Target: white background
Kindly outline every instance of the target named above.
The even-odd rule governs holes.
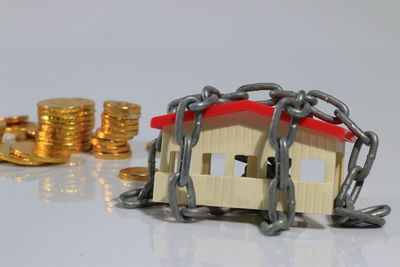
[[[349,105],[352,118],[364,129],[376,131],[380,135],[381,144],[378,157],[360,199],[366,203],[385,202],[398,207],[398,172],[400,140],[399,100],[400,24],[399,1],[170,1],[40,0],[0,0],[0,116],[28,114],[35,119],[36,103],[41,99],[55,97],[88,97],[96,101],[100,112],[102,102],[109,99],[126,100],[141,104],[143,109],[141,133],[136,140],[148,141],[158,133],[148,127],[151,116],[163,114],[168,101],[186,95],[200,92],[203,86],[212,85],[224,92],[231,92],[243,84],[257,82],[276,82],[288,90],[323,90],[341,99]],[[0,236],[1,254],[5,252],[7,263],[2,266],[30,266],[54,265],[54,261],[47,261],[44,255],[31,258],[32,247],[46,241],[36,236],[27,235],[33,243],[26,245],[27,239],[17,230],[29,223],[32,234],[45,223],[56,209],[38,208],[34,214],[29,215],[30,203],[40,202],[36,191],[32,193],[28,185],[14,184],[16,168],[0,166],[1,175],[0,186],[1,212],[8,220],[0,219],[13,234],[5,238]],[[118,243],[129,237],[131,242],[148,242],[148,240],[133,240],[132,233],[122,234],[112,222],[105,224],[103,210],[98,210],[98,218],[116,243],[106,244],[94,241],[88,247],[109,246],[109,253],[98,253],[91,258],[78,257],[80,249],[62,252],[63,243],[46,248],[53,253],[58,252],[60,259],[68,266],[78,265],[78,258],[81,266],[113,262],[104,259],[114,259],[120,266],[134,260],[135,250],[127,261],[118,254]],[[385,266],[393,265],[387,246],[395,247],[399,245],[399,232],[395,227],[396,209],[385,229],[356,231],[325,228],[313,236],[335,232],[332,236],[353,233],[359,235],[385,236],[385,242],[374,249],[375,253],[363,252],[365,263],[376,267],[379,251],[385,251]],[[148,249],[139,253],[153,258],[144,265],[178,266],[177,261],[160,261]],[[7,242],[18,240],[17,244],[25,243],[26,247],[17,254],[9,253]],[[261,238],[263,247],[268,237],[259,237],[256,228],[253,234],[235,238],[239,240],[248,238],[250,243]],[[72,244],[81,244],[86,227],[79,231],[78,222]],[[215,266],[231,265],[227,261],[209,259],[201,264]],[[214,227],[215,222],[208,222],[203,226],[193,226],[194,232],[209,227],[219,233]],[[86,214],[83,207],[74,204],[70,209],[77,213]],[[15,203],[13,198],[23,193],[28,199]],[[236,231],[228,223],[226,236]],[[307,235],[303,241],[312,244],[314,240]],[[135,211],[123,212],[127,216],[135,216]],[[60,230],[51,229],[52,239]],[[268,264],[247,259],[255,265]],[[200,261],[193,261],[179,264],[186,266]],[[175,230],[178,235],[182,226],[178,224]],[[106,231],[98,229],[97,237]],[[229,242],[222,242],[221,246],[230,246]],[[267,95],[256,94],[259,100]],[[285,266],[291,266],[294,262],[287,261]],[[328,112],[334,110],[322,104]],[[71,261],[65,260],[70,251]],[[242,224],[234,224],[234,228],[240,228]],[[23,223],[17,220],[28,219]],[[133,222],[123,221],[128,225]]]

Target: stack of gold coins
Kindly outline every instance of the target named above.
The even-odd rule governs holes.
[[[36,133],[38,126],[36,123],[32,122],[25,122],[18,125],[8,126],[6,132],[7,133],[15,136],[15,141],[17,142],[26,141],[30,141],[34,142],[35,140]]]
[[[34,141],[35,139],[34,135],[37,128],[37,124],[32,122],[27,121],[29,118],[26,114],[21,116],[15,116],[3,118],[0,118],[0,142],[2,139],[2,134],[6,133],[5,141],[8,142],[30,141]],[[6,126],[5,130],[3,130],[1,125]]]
[[[8,127],[17,126],[21,124],[26,123],[28,121],[29,117],[28,115],[23,115],[19,116],[14,116],[3,118],[0,119],[6,123]]]
[[[39,127],[36,133],[36,146],[34,151],[36,155],[46,157],[65,157],[67,154],[91,150],[91,146],[90,142],[92,135],[92,131],[95,125],[95,104],[92,100],[81,98],[56,98],[40,101],[38,104],[38,109]]]
[[[92,142],[94,150],[94,154],[97,158],[106,159],[122,159],[131,157],[132,153],[128,141],[138,134],[139,124],[138,122],[141,115],[141,107],[137,104],[121,101],[106,101],[103,106],[105,111],[102,114],[102,125],[96,132],[94,137],[92,138]]]

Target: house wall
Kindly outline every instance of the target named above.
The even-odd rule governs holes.
[[[197,202],[199,205],[203,205],[258,209],[266,209],[266,201],[268,193],[268,186],[271,180],[265,178],[267,167],[267,157],[275,157],[275,151],[268,142],[268,135],[271,118],[248,112],[243,112],[204,119],[201,135],[198,143],[193,149],[191,173],[195,185]],[[330,214],[333,206],[333,200],[337,194],[342,177],[344,148],[344,142],[338,138],[300,127],[294,143],[289,152],[289,156],[292,160],[291,175],[296,187],[296,211],[317,213]],[[164,128],[160,171],[156,176],[156,182],[153,202],[168,202],[167,189],[168,178],[174,170],[175,157],[180,148],[175,142],[173,134],[173,124]],[[302,162],[305,159],[323,160],[325,164],[325,182],[306,182],[300,178]],[[224,176],[204,175],[204,170],[208,168],[205,153],[225,155]],[[234,175],[234,161],[235,155],[255,156],[255,161],[248,171],[253,178],[239,178]],[[284,135],[290,125],[286,122],[281,122],[280,129],[280,135]],[[278,209],[284,209],[285,194],[280,194]],[[184,131],[190,134],[191,122],[184,124]],[[184,203],[186,198],[184,190],[181,189],[180,201]]]

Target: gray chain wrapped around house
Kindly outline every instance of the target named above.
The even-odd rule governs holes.
[[[192,95],[172,101],[167,108],[168,113],[176,113],[174,133],[175,140],[180,148],[179,154],[178,169],[170,178],[168,190],[171,211],[176,220],[180,222],[189,222],[194,216],[221,215],[230,211],[230,209],[196,205],[196,193],[190,173],[192,150],[198,142],[201,130],[204,110],[214,105],[243,100],[248,100],[252,91],[269,91],[270,99],[256,102],[275,107],[269,131],[269,142],[275,151],[274,176],[270,184],[267,205],[267,211],[260,211],[263,218],[260,227],[263,234],[272,235],[287,229],[294,223],[295,215],[295,187],[289,173],[290,166],[289,151],[296,137],[300,119],[312,116],[331,124],[344,124],[357,138],[352,150],[348,164],[347,175],[334,202],[333,217],[335,224],[348,227],[381,226],[385,224],[385,216],[389,214],[391,210],[388,205],[378,205],[358,210],[355,209],[355,204],[364,184],[365,180],[368,176],[375,160],[380,140],[375,132],[362,130],[349,116],[349,109],[346,104],[334,97],[321,91],[313,90],[306,93],[303,89],[297,92],[283,90],[278,84],[270,83],[256,83],[242,86],[232,93],[224,94],[214,87],[206,86],[200,94]],[[153,139],[148,158],[149,178],[146,184],[141,188],[132,190],[119,195],[119,205],[129,209],[140,208],[155,204],[152,200],[155,176],[156,152],[161,150],[162,137],[161,132],[157,139]],[[195,115],[191,134],[183,134],[183,127],[184,115],[186,110],[193,111]],[[283,110],[291,116],[289,130],[286,136],[279,136],[278,132]],[[185,207],[178,206],[177,193],[177,187],[186,188],[188,205]],[[284,212],[277,212],[277,194],[281,191],[287,194],[286,208]],[[333,117],[317,108],[318,100],[329,103],[336,108]],[[369,149],[365,163],[361,166],[357,164],[361,149],[364,145]]]

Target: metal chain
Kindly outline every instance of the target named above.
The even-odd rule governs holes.
[[[339,124],[343,123],[357,138],[352,150],[348,164],[348,173],[340,189],[334,205],[333,218],[335,223],[342,226],[363,226],[367,225],[378,226],[383,226],[386,221],[382,218],[391,213],[391,207],[387,205],[377,205],[359,210],[355,210],[354,205],[363,187],[365,179],[369,174],[377,154],[379,144],[379,140],[377,134],[371,131],[364,131],[353,121],[349,118],[349,108],[340,100],[330,95],[318,90],[308,91],[308,95],[312,96],[331,104],[337,108],[334,112],[334,116],[331,116],[312,106],[312,114],[322,120],[332,124]],[[363,145],[369,147],[368,155],[363,167],[358,166],[357,163],[361,149]],[[353,189],[350,188],[354,182]]]
[[[290,148],[293,144],[297,134],[299,119],[310,116],[314,116],[331,124],[345,124],[358,138],[354,145],[348,165],[348,173],[335,201],[333,216],[335,222],[340,225],[347,226],[360,226],[369,225],[382,226],[385,222],[384,217],[390,213],[390,207],[386,205],[379,205],[355,211],[354,205],[362,189],[363,184],[371,169],[376,156],[379,143],[377,135],[371,131],[364,132],[350,119],[348,107],[340,100],[321,91],[315,90],[306,93],[302,89],[298,92],[285,91],[278,84],[270,83],[256,83],[242,86],[232,93],[223,94],[217,89],[211,86],[204,87],[201,94],[192,95],[172,101],[167,108],[168,113],[176,113],[175,126],[175,141],[180,146],[178,168],[171,178],[168,187],[169,200],[172,213],[176,220],[182,222],[189,222],[192,217],[203,216],[208,214],[219,215],[229,212],[229,209],[214,207],[196,207],[196,201],[195,190],[190,172],[192,150],[198,142],[201,132],[203,113],[206,109],[214,105],[249,99],[249,93],[256,91],[269,91],[270,99],[257,102],[275,107],[269,132],[269,139],[271,146],[275,149],[274,176],[269,186],[269,193],[267,201],[268,212],[261,212],[265,220],[260,225],[261,231],[267,235],[272,235],[287,229],[293,224],[295,216],[295,187],[290,175],[290,160],[288,154]],[[155,164],[156,151],[161,151],[162,133],[161,131],[159,137],[153,140],[148,160],[149,168],[149,180],[142,188],[129,191],[120,195],[119,202],[122,207],[129,208],[138,208],[152,205],[151,200],[154,186]],[[194,112],[193,132],[189,135],[183,133],[183,127],[184,115],[186,110]],[[279,124],[283,111],[290,115],[291,119],[287,136],[278,136]],[[179,209],[177,197],[177,187],[186,187],[188,206]],[[318,99],[335,106],[334,116],[329,115],[317,108]],[[285,212],[277,212],[278,196],[278,191],[286,192],[287,197]],[[369,151],[363,167],[356,165],[363,145],[369,147]]]
[[[130,209],[146,207],[154,204],[151,201],[153,194],[154,185],[156,160],[155,161],[156,156],[156,152],[161,150],[161,141],[162,137],[160,136],[152,141],[148,157],[148,180],[144,186],[140,188],[131,190],[123,193],[119,196],[118,200],[118,204],[124,208]]]
[[[190,172],[192,149],[197,143],[199,139],[202,124],[203,110],[215,103],[218,98],[216,94],[213,94],[202,102],[198,97],[190,96],[181,100],[177,108],[175,123],[175,141],[180,146],[178,167],[176,172],[172,176],[168,187],[170,207],[173,214],[177,221],[182,222],[186,222],[196,215],[206,215],[209,211],[206,207],[196,208],[196,200],[195,191],[192,179],[189,172]],[[198,109],[195,113],[193,125],[192,133],[189,135],[183,133],[183,124],[185,112],[194,103]],[[178,205],[177,194],[177,187],[186,187],[187,195],[188,207],[179,209]]]
[[[288,151],[294,142],[298,129],[299,118],[307,117],[311,112],[311,105],[305,100],[305,91],[301,90],[294,96],[286,96],[280,99],[276,106],[271,122],[269,134],[269,140],[271,145],[275,150],[275,176],[272,180],[269,187],[269,193],[267,205],[268,209],[268,220],[262,222],[260,226],[263,233],[267,235],[271,235],[277,233],[278,231],[287,229],[293,224],[295,217],[295,191],[294,184],[290,177],[289,170],[289,156]],[[278,137],[279,126],[281,119],[282,112],[285,110],[289,111],[290,108],[292,115],[288,132],[286,136]],[[277,190],[282,191],[286,191],[287,197],[287,212],[277,212],[278,195]]]

